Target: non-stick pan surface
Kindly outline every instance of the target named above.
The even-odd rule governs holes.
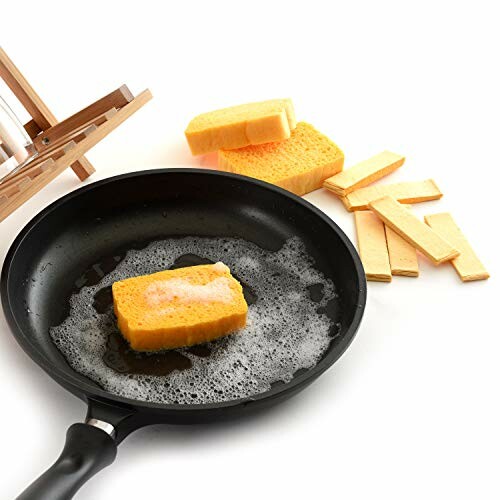
[[[58,462],[19,498],[70,498],[83,482],[113,459],[116,445],[130,432],[144,425],[162,422],[183,424],[205,422],[229,418],[274,404],[296,393],[311,382],[336,361],[352,341],[362,317],[366,295],[364,273],[357,254],[349,240],[333,221],[307,202],[281,189],[250,178],[218,172],[193,169],[164,169],[122,175],[86,186],[58,200],[33,219],[18,236],[7,255],[2,272],[1,291],[4,310],[14,335],[25,352],[56,381],[89,404],[88,420],[102,429],[78,423],[69,429],[67,447]],[[303,241],[315,267],[334,282],[339,296],[338,307],[330,313],[341,326],[325,354],[315,367],[297,374],[290,382],[275,385],[270,391],[242,399],[210,404],[168,405],[131,400],[108,393],[87,378],[74,371],[51,341],[48,329],[64,320],[69,311],[69,299],[76,286],[90,271],[105,273],[110,257],[134,248],[140,248],[154,241],[179,236],[236,237],[252,242],[265,249],[278,250],[289,237],[297,236]],[[70,452],[82,455],[72,474],[62,477],[59,469]]]

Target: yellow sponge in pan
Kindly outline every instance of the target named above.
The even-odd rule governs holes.
[[[192,345],[207,342],[228,334],[245,326],[248,307],[244,298],[241,285],[231,274],[228,267],[221,262],[211,265],[203,265],[165,271],[115,282],[112,287],[115,314],[118,320],[118,327],[133,349],[139,351],[154,351]]]
[[[302,195],[321,187],[324,180],[341,171],[343,167],[344,155],[338,146],[308,123],[299,121],[289,140],[255,146],[250,146],[235,150],[225,150],[219,151],[219,167],[223,170],[252,177],[275,184],[298,195]]]
[[[260,144],[287,139],[296,125],[293,105],[291,99],[276,99],[225,108],[199,115],[192,120],[185,131],[185,135],[193,155],[199,155],[214,152],[220,149],[233,149],[255,144]]]

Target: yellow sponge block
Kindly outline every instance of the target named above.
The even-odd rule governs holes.
[[[203,265],[165,271],[115,282],[112,287],[115,314],[118,320],[118,327],[133,349],[139,351],[155,351],[175,348],[207,342],[228,334],[245,326],[248,307],[244,298],[241,285],[231,274],[227,266],[220,262],[212,265]]]
[[[185,135],[193,155],[197,155],[214,152],[220,149],[232,149],[239,148],[254,144],[260,144],[288,139],[296,125],[295,114],[291,99],[276,99],[266,101],[247,104],[226,108],[199,115],[192,120],[185,131]]]
[[[343,167],[344,155],[338,146],[308,123],[299,121],[289,140],[255,146],[250,146],[235,150],[219,150],[219,167],[223,170],[256,178],[275,184],[298,195],[302,195],[317,189],[321,187],[324,180],[341,171]]]

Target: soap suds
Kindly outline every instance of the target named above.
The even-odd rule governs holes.
[[[300,238],[290,238],[279,251],[272,252],[240,239],[188,237],[158,241],[140,250],[130,250],[119,265],[95,286],[85,287],[71,297],[69,316],[61,325],[51,328],[50,333],[55,344],[75,370],[93,380],[110,393],[137,400],[160,403],[190,404],[219,402],[252,396],[269,390],[274,382],[289,382],[298,370],[313,367],[321,358],[330,344],[333,321],[324,314],[326,305],[335,298],[334,283],[316,270]],[[93,300],[96,293],[118,280],[168,269],[179,256],[192,253],[216,262],[223,260],[237,277],[250,286],[257,296],[257,301],[249,307],[247,327],[235,334],[207,344],[211,350],[209,357],[199,357],[184,349],[178,350],[192,361],[192,367],[181,371],[176,370],[164,376],[119,373],[106,365],[103,359],[108,335],[118,330],[112,310],[99,314],[93,307]],[[309,288],[315,284],[321,292],[316,300],[312,300]]]
[[[213,269],[218,272],[222,274],[230,273],[230,271],[229,267],[222,262],[219,261],[214,264],[213,265]]]
[[[156,306],[175,301],[175,305],[184,305],[192,303],[205,303],[205,304],[217,302],[226,303],[231,303],[235,297],[230,285],[232,283],[228,277],[221,276],[203,285],[192,284],[188,279],[176,278],[154,282],[149,285],[144,292],[149,305]]]

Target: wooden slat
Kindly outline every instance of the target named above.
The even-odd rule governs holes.
[[[46,129],[56,124],[57,120],[49,109],[35,91],[19,70],[10,59],[0,46],[0,75],[7,85],[33,118],[40,128]]]
[[[24,106],[40,129],[45,130],[57,124],[57,119],[35,91],[19,70],[10,59],[0,46],[0,76],[18,99]],[[81,181],[87,178],[96,170],[86,158],[81,158],[76,160],[71,167]]]
[[[36,120],[32,119],[24,125],[24,128],[32,140],[33,139],[34,139],[42,130],[35,121]]]
[[[25,190],[29,186],[32,181],[31,177],[25,177],[14,184],[1,190],[1,195],[10,198],[17,193]]]
[[[152,98],[152,93],[148,90],[144,90],[128,104],[119,110],[113,117],[97,128],[97,130],[89,135],[77,144],[76,147],[66,154],[65,158],[72,161],[85,153],[100,141],[138,110]]]
[[[24,191],[32,182],[32,181],[29,177],[22,179],[18,184],[17,186],[19,190],[20,191]]]
[[[30,164],[0,184],[0,194],[8,187],[18,182],[24,177],[28,176],[32,178],[38,175],[37,169],[41,169],[43,171],[51,167],[51,160],[53,163],[77,145],[74,141],[70,141],[58,150],[53,152],[45,158],[39,157],[35,158]]]
[[[54,150],[58,149],[70,140],[73,140],[77,142],[86,135],[82,135],[82,131],[93,125],[100,126],[116,114],[117,110],[116,108],[111,108],[110,110],[80,125],[74,129],[67,132],[56,139],[50,144],[40,147],[40,141],[37,145],[37,148],[40,154],[46,154]],[[36,139],[40,139],[45,134],[43,134]]]
[[[131,102],[134,97],[126,85],[125,84],[82,110],[57,124],[46,130],[35,139],[34,143],[38,150],[42,151],[53,143],[64,138],[75,130],[80,130],[113,108],[119,109]]]
[[[8,201],[0,206],[0,222],[4,220],[9,215],[32,197],[45,186],[48,184],[65,169],[56,170],[54,161],[54,166],[43,173],[34,180],[30,182],[30,185],[13,197],[8,199]],[[68,164],[64,167],[67,168]]]
[[[37,156],[32,161],[21,170],[9,177],[0,184],[0,193],[4,187],[16,182],[22,176],[29,175],[31,171],[46,161],[51,158],[57,160],[76,145],[75,141],[70,141],[67,143],[62,145],[55,150]]]
[[[75,139],[75,142],[79,142],[85,137],[86,137],[97,130],[98,126],[93,124],[92,124],[81,132]]]
[[[0,194],[7,188],[19,182],[22,178],[28,177],[32,179],[40,174],[48,168],[49,168],[53,161],[51,163],[51,158],[45,160],[40,164],[38,164],[24,168],[14,175],[1,183],[0,184]]]
[[[1,189],[0,194],[8,198],[11,198],[12,196],[20,191],[17,183],[16,183]]]
[[[88,159],[84,157],[81,157],[72,164],[71,167],[79,179],[80,181],[84,181],[91,175],[95,172],[95,169]]]
[[[11,198],[9,198],[8,202],[0,207],[0,222],[4,220],[9,215],[32,197],[52,181],[66,169],[69,165],[65,154],[55,162],[53,166],[34,179],[27,188]]]
[[[10,187],[3,190],[2,191],[2,196],[7,198],[8,199],[19,192],[17,185],[14,185]]]

